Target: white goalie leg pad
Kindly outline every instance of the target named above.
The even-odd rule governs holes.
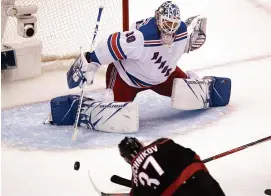
[[[138,106],[136,103],[130,102],[107,102],[101,101],[87,100],[82,103],[82,109],[80,115],[80,126],[85,126],[88,128],[100,131],[108,132],[121,133],[130,133],[138,131],[139,127]]]
[[[176,78],[174,80],[171,99],[173,108],[183,110],[191,110],[204,109],[209,108],[210,100],[210,85],[211,79],[204,79],[206,80],[198,79],[186,79]]]

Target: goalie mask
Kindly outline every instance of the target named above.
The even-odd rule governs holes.
[[[156,9],[155,16],[157,23],[158,28],[161,34],[161,39],[165,45],[171,45],[174,40],[176,31],[177,31],[181,23],[181,20],[180,11],[177,5],[173,3],[170,1],[165,1],[157,10]]]
[[[143,145],[138,139],[131,137],[126,137],[120,142],[119,146],[118,144],[120,155],[125,159],[126,163],[127,161],[130,165],[133,159],[138,153],[143,146]]]

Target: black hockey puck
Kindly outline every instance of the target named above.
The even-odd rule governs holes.
[[[267,195],[271,195],[271,189],[267,189],[263,192]]]
[[[74,170],[79,170],[80,168],[80,162],[76,161],[74,164]]]

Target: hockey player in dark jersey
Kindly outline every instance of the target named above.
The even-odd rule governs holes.
[[[131,137],[125,137],[118,146],[119,147],[120,155],[131,165],[132,173],[132,187],[130,195],[137,196],[179,196],[223,196],[225,195],[217,182],[210,174],[198,155],[190,149],[177,144],[173,140],[166,138],[162,138],[155,141],[146,147],[138,139]]]

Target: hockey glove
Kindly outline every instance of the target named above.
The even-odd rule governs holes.
[[[97,63],[92,62],[90,63],[88,63],[86,67],[84,67],[83,71],[83,75],[87,84],[88,85],[93,84],[94,77],[96,72],[98,68],[99,67],[95,64]]]
[[[83,53],[82,52],[73,64],[70,69],[67,73],[67,80],[68,86],[70,89],[73,88],[78,87],[76,86],[82,87],[83,82],[86,81],[87,84],[92,84],[93,82],[95,72],[96,73],[98,66],[97,67],[95,63],[88,63]]]
[[[188,18],[185,22],[186,26],[187,24],[187,29],[189,36],[190,34],[189,42],[187,45],[186,50],[187,54],[189,51],[197,50],[198,49],[205,43],[206,39],[206,32],[207,18],[201,17],[199,15]]]

